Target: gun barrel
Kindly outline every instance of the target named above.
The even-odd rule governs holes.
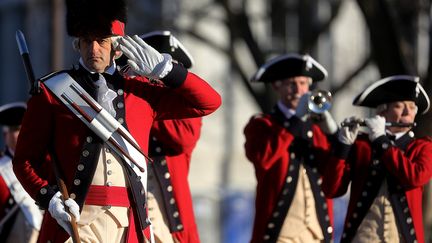
[[[22,57],[23,62],[28,80],[30,85],[30,94],[36,94],[40,92],[40,85],[38,81],[36,80],[31,63],[28,49],[24,35],[20,30],[17,30],[16,35],[16,39],[18,47],[19,50]]]

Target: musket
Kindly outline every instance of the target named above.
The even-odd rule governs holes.
[[[27,78],[30,84],[30,94],[33,95],[40,93],[40,83],[37,79],[36,81],[33,70],[30,59],[29,53],[24,35],[23,34],[20,30],[17,30],[16,35],[16,39],[20,54],[22,57],[23,62],[27,76]]]
[[[16,35],[16,39],[19,50],[22,57],[27,77],[30,83],[31,88],[29,93],[33,95],[40,93],[40,84],[38,80],[36,80],[30,60],[29,52],[27,46],[26,41],[23,34],[20,30],[17,30]],[[56,180],[58,186],[62,195],[63,204],[65,200],[69,199],[69,194],[65,183],[63,179],[63,176],[57,164],[57,160],[53,155],[52,159],[54,160],[52,164],[53,164]],[[65,205],[66,210],[71,217],[71,222],[70,222],[72,230],[72,234],[71,236],[74,243],[80,243],[80,239],[77,224],[75,218],[70,212],[67,206]]]

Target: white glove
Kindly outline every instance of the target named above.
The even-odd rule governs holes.
[[[347,145],[353,145],[357,137],[359,129],[359,123],[353,123],[353,125],[347,126],[342,126],[338,133],[338,140],[343,143]],[[344,119],[343,123],[350,123],[358,120],[359,119],[353,116],[345,119]]]
[[[57,192],[50,200],[48,210],[53,218],[56,219],[57,223],[61,226],[67,231],[69,235],[72,235],[72,228],[70,223],[72,219],[68,212],[66,211],[65,206],[65,204],[68,208],[70,213],[74,216],[76,221],[78,222],[80,217],[79,208],[78,204],[72,199],[70,198],[64,201],[64,204],[62,198],[61,192]]]
[[[318,123],[318,125],[322,130],[324,133],[329,135],[334,134],[336,133],[338,129],[338,125],[337,124],[330,113],[331,112],[325,111],[320,115],[322,116],[322,120]]]
[[[302,121],[306,121],[309,115],[308,104],[311,94],[310,92],[307,92],[300,98],[297,106],[295,116],[302,120]]]
[[[385,129],[385,125],[386,121],[384,117],[377,115],[374,117],[365,119],[365,122],[367,126],[370,130],[369,137],[370,141],[372,142],[379,137],[386,134]]]
[[[131,38],[130,36],[118,37],[112,37],[112,44],[115,50],[119,50],[123,52],[128,58],[128,63],[131,68],[137,73],[143,76],[153,79],[161,79],[165,77],[173,68],[172,59],[171,55],[167,54],[162,54],[146,43],[142,39],[136,35]]]

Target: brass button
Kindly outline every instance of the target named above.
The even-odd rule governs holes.
[[[47,193],[47,189],[45,188],[41,188],[40,191],[41,194],[44,195]]]
[[[83,152],[82,150],[82,154],[84,157],[88,157],[89,153],[90,154],[88,150],[84,150]]]
[[[75,199],[76,198],[76,194],[74,193],[72,193],[68,196],[72,199]]]
[[[78,185],[76,186],[80,185],[81,181],[79,179],[75,179],[74,181],[74,185]]]
[[[83,171],[84,169],[84,165],[82,164],[78,164],[77,168],[79,172],[80,171]]]
[[[287,183],[291,183],[293,179],[292,178],[291,176],[288,176],[286,180]]]

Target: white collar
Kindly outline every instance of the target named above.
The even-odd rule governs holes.
[[[12,156],[14,156],[14,153],[15,151],[8,147],[7,148],[7,149]]]
[[[407,133],[408,132],[403,132],[393,133],[388,130],[386,130],[387,133],[391,135],[395,136],[396,141],[398,139]]]
[[[287,107],[287,106],[282,103],[283,102],[279,100],[277,104],[278,108],[280,109],[287,119],[291,118],[294,114],[295,116],[295,110]]]

